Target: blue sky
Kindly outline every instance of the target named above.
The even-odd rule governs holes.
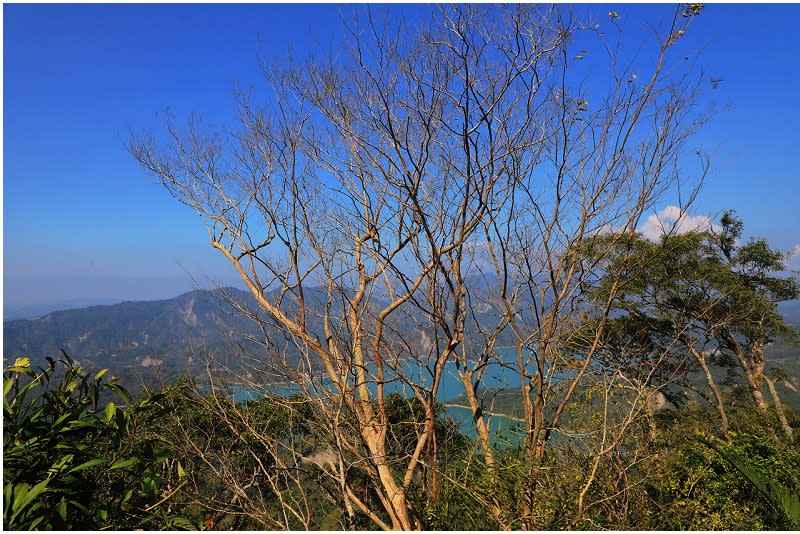
[[[7,4],[3,6],[4,43],[3,206],[4,300],[6,304],[52,303],[74,298],[105,299],[169,298],[191,286],[191,276],[203,283],[209,278],[230,282],[233,272],[209,247],[205,230],[197,216],[171,199],[150,177],[145,176],[125,150],[129,130],[158,125],[156,114],[168,108],[180,118],[195,110],[213,124],[230,123],[235,116],[234,87],[261,86],[258,58],[292,47],[298,55],[332,46],[341,38],[340,9],[346,18],[352,7],[327,5],[57,5]],[[766,236],[775,247],[790,250],[800,243],[800,173],[795,159],[800,146],[800,39],[800,5],[709,5],[686,36],[692,46],[704,47],[701,63],[708,74],[725,79],[710,95],[728,110],[718,114],[695,141],[712,155],[712,171],[692,214],[713,214],[732,207],[744,218],[746,234]],[[641,21],[666,19],[672,12],[669,6],[610,5],[574,6],[575,10],[606,24],[608,9],[617,10],[631,35],[644,32]],[[427,13],[426,6],[402,7],[411,17]]]

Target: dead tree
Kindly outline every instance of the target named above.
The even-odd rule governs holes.
[[[131,153],[177,199],[201,215],[212,244],[236,270],[257,305],[250,315],[264,324],[271,355],[259,364],[313,398],[329,423],[331,451],[337,456],[325,471],[341,486],[347,516],[362,512],[381,528],[410,529],[417,526],[406,492],[425,470],[436,470],[435,405],[445,369],[452,365],[465,388],[487,470],[492,474],[497,460],[479,392],[480,379],[494,366],[514,369],[526,425],[525,447],[532,459],[542,456],[569,400],[590,369],[600,336],[566,379],[560,341],[585,309],[584,287],[590,274],[577,253],[581,241],[602,232],[634,232],[643,214],[678,181],[686,140],[704,120],[693,112],[699,84],[692,67],[672,60],[672,52],[691,19],[677,12],[669,27],[656,34],[652,61],[640,70],[616,61],[620,51],[591,26],[582,26],[559,6],[443,6],[419,29],[363,11],[350,25],[350,48],[326,60],[264,65],[271,89],[270,104],[260,109],[242,95],[238,130],[210,133],[195,119],[184,129],[168,123],[166,136],[134,136]],[[384,400],[399,384],[425,408],[413,445],[399,457],[386,449],[390,427]],[[490,508],[500,528],[512,526],[499,501],[490,495]],[[368,495],[351,486],[351,471],[358,470],[372,481]],[[597,85],[579,69],[592,60],[604,74]],[[496,351],[501,340],[510,340],[514,357]],[[478,308],[491,310],[491,321],[475,319]],[[580,51],[586,38],[597,38],[591,53]]]

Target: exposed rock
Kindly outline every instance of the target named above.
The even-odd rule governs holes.
[[[198,319],[193,310],[194,305],[196,301],[196,297],[192,297],[188,302],[186,306],[182,311],[183,318],[184,322],[190,326],[195,327],[198,323]]]
[[[336,452],[330,447],[315,451],[308,456],[302,457],[302,461],[305,463],[312,463],[322,467],[328,464],[335,467],[337,460]]]
[[[161,365],[163,362],[163,360],[156,359],[149,356],[143,358],[140,364],[143,367],[153,367]]]
[[[676,408],[674,406],[661,391],[654,391],[651,395],[648,400],[648,407],[650,411],[654,413],[659,412],[665,410],[672,410]]]

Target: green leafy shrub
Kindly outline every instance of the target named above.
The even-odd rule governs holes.
[[[663,464],[664,472],[651,488],[658,511],[654,519],[656,527],[666,529],[737,530],[796,529],[789,514],[784,513],[779,497],[796,495],[800,486],[800,453],[796,446],[779,441],[765,429],[754,426],[728,434],[726,442],[715,442],[714,448],[708,446],[709,441],[701,435],[698,439],[688,439],[689,435],[676,432],[673,436],[674,447],[665,457]],[[769,481],[758,488],[756,480]]]
[[[49,367],[34,369],[27,358],[18,358],[14,364],[4,369],[3,470],[4,528],[13,530],[66,529],[192,528],[191,524],[179,518],[158,513],[160,506],[176,488],[162,488],[158,465],[168,457],[156,442],[138,439],[136,430],[158,414],[151,398],[137,402],[114,379],[106,380],[107,369],[90,376],[65,353],[63,359],[55,360],[48,358]]]

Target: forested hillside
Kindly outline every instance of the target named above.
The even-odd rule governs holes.
[[[57,357],[62,349],[86,368],[97,371],[104,368],[113,368],[115,376],[122,377],[127,388],[136,389],[143,382],[152,385],[158,380],[172,380],[182,375],[196,376],[204,371],[206,360],[210,357],[224,362],[224,355],[231,352],[232,332],[241,343],[244,334],[257,332],[253,323],[237,314],[233,308],[222,296],[223,292],[235,298],[245,298],[245,293],[232,289],[212,291],[193,291],[168,300],[132,302],[52,312],[36,320],[17,320],[5,322],[3,332],[4,357],[8,359],[25,356],[37,364],[43,364],[46,356]]]

